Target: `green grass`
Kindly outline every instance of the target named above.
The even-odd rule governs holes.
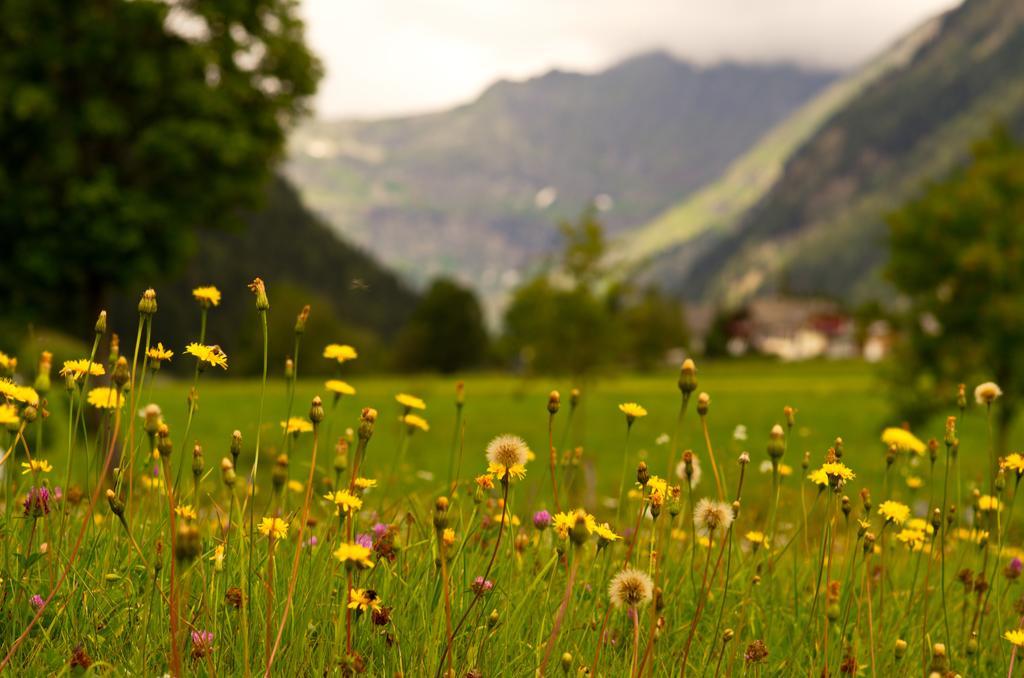
[[[631,479],[641,458],[659,475],[666,470],[669,446],[656,444],[659,435],[672,432],[681,399],[673,370],[658,375],[597,378],[583,384],[557,379],[465,374],[464,439],[459,488],[446,514],[436,514],[433,500],[444,492],[454,437],[455,378],[399,376],[352,378],[358,395],[344,398],[321,425],[310,530],[320,544],[302,549],[294,597],[273,675],[335,675],[346,664],[345,570],[331,554],[352,533],[365,533],[377,521],[392,525],[397,557],[393,562],[375,555],[376,568],[353,572],[352,586],[374,589],[390,612],[389,623],[377,627],[366,614],[351,617],[352,648],[369,676],[430,676],[445,666],[445,595],[435,523],[454,529],[456,540],[448,567],[453,626],[466,616],[451,645],[453,674],[532,676],[542,661],[572,571],[576,575],[546,673],[560,676],[563,652],[571,675],[593,662],[607,605],[607,586],[627,555],[626,541],[598,550],[592,538],[577,548],[531,526],[533,511],[554,508],[546,460],[548,392],[561,390],[563,407],[555,419],[555,440],[584,448],[571,488],[560,487],[563,506],[582,506],[621,534],[631,532],[641,505],[631,498],[617,521],[614,505],[624,461]],[[693,546],[691,503],[716,491],[698,417],[691,406],[680,435],[680,449],[692,448],[703,464],[703,478],[693,491],[667,503],[656,523],[644,519],[631,563],[654,574],[663,591],[662,624],[644,675],[677,675],[695,611],[702,608],[689,655],[689,675],[820,673],[825,663],[824,634],[828,626],[830,674],[849,653],[867,676],[915,675],[924,670],[926,643],[946,642],[954,670],[971,676],[1006,673],[1010,645],[997,636],[1016,625],[1012,608],[1020,586],[998,574],[1012,551],[997,552],[997,537],[984,549],[950,537],[945,575],[951,634],[947,639],[939,587],[941,559],[905,549],[875,513],[865,514],[857,491],[869,487],[875,506],[889,497],[908,503],[919,516],[940,502],[944,450],[931,480],[927,458],[900,458],[885,478],[884,449],[878,439],[888,408],[872,367],[857,363],[780,364],[752,361],[702,364],[698,389],[710,393],[709,431],[730,499],[736,492],[740,451],[750,452],[738,520],[724,542],[717,537],[711,550]],[[237,476],[244,479],[252,463],[259,385],[210,370],[199,379],[199,406],[187,441],[184,437],[187,383],[162,379],[144,399],[160,403],[174,443],[172,464],[184,464],[181,502],[198,504],[199,555],[178,560],[175,579],[184,628],[179,645],[187,675],[244,675],[247,634],[249,672],[263,673],[267,619],[274,634],[284,613],[303,493],[273,493],[270,474],[283,439],[279,425],[287,408],[285,384],[278,377],[268,384],[255,517],[280,513],[292,522],[290,538],[275,545],[272,596],[268,597],[269,542],[258,534],[250,545],[248,524],[224,519],[232,504],[218,469],[236,427],[244,434]],[[170,669],[169,597],[171,540],[166,497],[137,485],[125,516],[142,554],[136,552],[102,498],[96,510],[103,520],[89,529],[71,574],[15,656],[17,671],[27,675],[60,674],[80,644],[102,673],[159,675]],[[84,516],[84,502],[73,509],[62,536],[58,511],[36,520],[20,516],[20,500],[12,500],[4,523],[2,648],[6,652],[32,618],[31,595],[46,597],[65,566]],[[498,540],[501,486],[475,497],[471,478],[485,471],[485,444],[500,432],[522,435],[538,456],[510,489],[509,510],[522,524],[503,532],[490,578],[495,588],[476,601],[469,584],[484,573]],[[334,439],[354,426],[364,405],[381,412],[359,474],[379,480],[348,528],[321,498],[333,478]],[[753,551],[742,536],[752,529],[771,533],[771,475],[759,472],[770,430],[788,404],[798,410],[783,462],[795,469],[782,483],[774,548]],[[839,495],[815,492],[799,467],[805,449],[816,469],[837,436],[844,438],[844,460],[858,475],[845,489],[854,510],[848,522],[838,510]],[[961,428],[962,494],[982,478],[987,456],[984,411],[972,406]],[[629,676],[633,648],[631,619],[625,611],[610,611],[599,674]],[[964,596],[955,574],[965,567],[997,574],[999,589],[981,618],[980,652],[967,655],[967,638],[978,600]],[[401,434],[396,392],[423,396],[431,429],[412,436],[403,465],[398,464]],[[63,484],[66,406],[63,394],[53,393],[45,457],[54,463],[49,484]],[[314,436],[305,432],[292,444],[289,478],[305,483]],[[865,518],[885,549],[863,566],[856,517]],[[191,495],[191,447],[196,440],[203,446],[206,470],[197,502]],[[625,458],[625,420],[616,405],[629,400],[645,405],[650,415],[635,422]],[[325,393],[320,381],[298,382],[292,414],[306,416],[312,396]],[[214,632],[214,652],[193,659],[192,628]],[[832,567],[819,576],[827,515],[834,516]],[[90,484],[94,488],[104,428],[91,423]],[[770,654],[764,663],[746,667],[742,653],[755,640],[764,640]],[[243,613],[225,604],[225,591],[234,585],[251,594]],[[642,656],[653,618],[649,605],[638,614]],[[568,433],[569,390],[577,384],[584,394]],[[224,571],[216,571],[209,557],[227,540]],[[818,578],[839,581],[839,598],[830,600]],[[942,439],[942,417],[916,433]],[[865,573],[871,573],[873,616],[869,633]],[[652,526],[657,529],[661,570],[652,567]],[[916,492],[905,486],[905,475],[921,475],[927,484]],[[896,637],[905,638],[910,648],[901,660],[892,653]],[[75,476],[84,485],[84,450],[76,451]],[[18,476],[11,497],[23,497],[30,477]],[[747,441],[734,439],[736,425],[746,426]],[[736,634],[721,653],[724,628]],[[244,502],[241,480],[234,496]],[[570,470],[558,468],[562,484]]]

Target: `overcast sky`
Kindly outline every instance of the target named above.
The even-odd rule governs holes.
[[[523,79],[554,68],[594,72],[635,53],[661,48],[687,59],[703,62],[731,59],[745,61],[784,60],[819,66],[844,68],[855,66],[927,18],[957,4],[959,0],[301,0],[310,42],[325,64],[326,74],[315,104],[321,116],[377,116],[434,110],[470,100],[499,78]]]

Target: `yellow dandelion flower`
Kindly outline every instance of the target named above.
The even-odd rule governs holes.
[[[450,528],[445,528],[442,533],[442,540],[443,544],[447,547],[453,546],[456,540],[454,529]]]
[[[400,393],[395,396],[395,400],[405,408],[409,410],[415,409],[418,410],[422,410],[426,409],[426,404],[421,398],[405,393]]]
[[[18,385],[9,379],[4,378],[0,380],[0,396],[5,396],[7,399],[32,405],[38,405],[39,401],[38,393],[32,387]]]
[[[789,465],[784,463],[780,463],[778,467],[778,472],[781,477],[787,477],[793,474],[793,468]]]
[[[582,509],[577,509],[573,511],[556,513],[553,517],[552,525],[555,532],[560,538],[564,539],[568,538],[570,532],[577,524],[581,524],[585,527],[588,534],[593,534],[597,527],[595,518]]]
[[[407,414],[402,417],[402,421],[408,428],[410,432],[416,429],[426,432],[430,430],[429,423],[423,418],[414,414]]]
[[[370,559],[371,549],[360,544],[356,543],[342,543],[333,553],[334,557],[344,564],[351,565],[363,568],[374,568],[374,563]]]
[[[924,454],[927,449],[927,445],[909,431],[898,427],[889,427],[884,430],[881,437],[882,442],[888,447],[894,446],[899,452],[912,452],[918,454]]]
[[[203,286],[192,289],[192,294],[194,298],[202,307],[207,308],[219,306],[221,299],[221,293],[215,286]]]
[[[934,529],[930,523],[924,519],[915,517],[908,520],[905,525],[909,529],[918,531],[929,535],[933,533]]]
[[[108,387],[98,387],[90,390],[87,399],[89,404],[99,409],[119,409],[125,405],[125,398],[123,394],[118,394],[116,390]]]
[[[487,446],[485,455],[488,462],[488,472],[494,475],[499,479],[503,479],[507,476],[514,479],[519,479],[525,477],[525,465],[527,461],[527,453],[528,447],[523,439],[514,435],[505,434],[495,437]]]
[[[827,487],[829,484],[829,480],[827,475],[823,469],[817,469],[809,474],[807,478],[811,483],[820,487]]]
[[[351,513],[362,508],[362,500],[347,490],[340,490],[325,495],[326,500],[333,502],[338,507],[339,511],[343,511],[346,513]]]
[[[148,490],[162,490],[163,486],[163,483],[161,478],[151,476],[151,475],[146,474],[141,476],[141,483],[143,487]]]
[[[47,461],[38,459],[33,459],[29,461],[20,463],[23,469],[22,474],[23,475],[30,473],[50,473],[53,469],[52,465]]]
[[[158,342],[157,345],[148,349],[146,354],[148,358],[156,363],[161,363],[169,360],[174,356],[173,351],[167,349],[163,346],[162,342]]]
[[[611,529],[609,524],[606,522],[595,525],[593,531],[598,537],[600,539],[611,542],[623,539]]]
[[[476,477],[475,480],[476,484],[482,489],[487,490],[494,488],[493,476],[490,474],[483,474]]]
[[[381,603],[375,591],[367,589],[353,588],[349,593],[349,599],[348,608],[357,610],[363,612],[380,609]]]
[[[996,497],[989,495],[982,495],[978,500],[978,510],[982,512],[990,512],[1001,511],[1002,505],[1001,501]]]
[[[618,408],[626,417],[628,422],[632,423],[636,419],[647,416],[647,411],[645,408],[634,402],[628,402],[626,403],[619,404]]]
[[[325,387],[330,391],[340,396],[343,395],[355,395],[357,390],[345,381],[336,379],[332,379],[325,382]]]
[[[213,345],[204,345],[193,342],[186,347],[185,352],[197,358],[201,363],[204,362],[214,366],[220,367],[226,370],[228,366],[227,361],[227,356],[219,346]]]
[[[65,361],[59,373],[62,376],[66,377],[70,376],[75,382],[81,377],[86,374],[93,376],[101,376],[105,374],[105,369],[101,364],[84,359],[78,359]]]
[[[1015,646],[1024,648],[1024,629],[1006,631],[1003,637]]]
[[[0,426],[17,425],[20,421],[17,410],[14,406],[6,403],[0,403]]]
[[[923,479],[918,476],[908,476],[905,481],[908,488],[911,489],[919,489],[923,487],[924,483]]]
[[[313,431],[313,424],[307,419],[299,417],[291,417],[287,422],[283,421],[279,424],[285,432],[291,434],[298,434]]]
[[[378,486],[377,485],[377,480],[368,478],[361,477],[357,477],[354,482],[354,487],[360,490],[364,490]]]
[[[666,496],[668,489],[667,481],[655,475],[650,477],[647,485],[650,489],[652,493],[656,493],[662,495],[662,497]]]
[[[215,547],[214,554],[208,559],[214,563],[214,569],[218,572],[223,571],[225,556],[225,547],[223,544],[219,544]]]
[[[824,471],[827,476],[839,478],[844,481],[848,481],[854,479],[856,474],[844,464],[837,462],[824,463],[820,470]]]
[[[902,503],[890,500],[886,500],[879,505],[878,514],[884,517],[885,521],[901,525],[906,522],[910,515],[910,508]]]
[[[358,354],[355,348],[349,345],[332,343],[325,347],[323,353],[323,357],[330,360],[334,360],[340,363],[358,358]]]
[[[197,519],[197,513],[192,505],[181,505],[174,507],[175,514],[184,519],[188,519],[193,520]]]
[[[285,538],[288,533],[289,526],[288,522],[280,518],[274,517],[264,517],[261,521],[258,527],[260,533],[271,538],[276,539]]]
[[[745,539],[752,544],[756,545],[760,545],[764,544],[766,540],[763,532],[757,531],[748,531],[745,535]]]
[[[905,528],[896,534],[896,539],[907,546],[914,551],[920,550],[923,546],[925,541],[925,532],[909,528]]]
[[[305,487],[303,483],[297,480],[293,479],[288,481],[287,486],[289,490],[296,493],[300,493],[304,491]]]
[[[1003,468],[1015,472],[1019,475],[1024,474],[1024,455],[1015,452],[1008,455],[1002,460],[1001,464]]]
[[[510,524],[513,526],[519,526],[521,522],[518,516],[504,512],[499,512],[494,515],[493,519],[496,524],[500,524],[504,521],[505,524]]]
[[[17,363],[17,358],[9,356],[0,350],[0,370],[11,373],[16,369]]]

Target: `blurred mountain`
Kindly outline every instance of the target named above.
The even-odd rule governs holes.
[[[440,113],[377,121],[312,121],[293,135],[287,171],[309,205],[338,230],[417,283],[440,273],[453,274],[481,290],[493,307],[503,291],[520,279],[525,265],[542,260],[557,240],[556,219],[576,216],[587,203],[595,201],[612,233],[643,223],[719,175],[753,143],[836,77],[834,73],[781,65],[739,65],[693,66],[661,52],[638,56],[593,76],[557,71],[523,82],[498,82],[469,104]]]
[[[179,355],[184,346],[198,337],[199,309],[190,292],[195,286],[216,285],[224,295],[221,305],[209,312],[207,342],[221,344],[228,355],[233,374],[257,372],[261,363],[261,345],[253,297],[246,285],[257,275],[265,280],[271,305],[269,317],[272,360],[291,354],[296,315],[305,303],[313,305],[303,353],[305,373],[320,366],[319,356],[326,342],[354,343],[362,353],[355,367],[385,360],[376,348],[382,339],[392,339],[409,317],[419,297],[367,253],[343,240],[304,206],[294,188],[280,176],[270,183],[264,206],[244,216],[242,229],[230,231],[198,230],[194,250],[184,269],[164,279],[149,282],[157,290],[159,309],[154,319],[153,341],[161,341]],[[125,343],[135,339],[126,335],[135,326],[137,291],[124,290],[115,295],[111,316]],[[281,366],[273,363],[270,368],[278,375]]]
[[[705,212],[683,224],[691,231],[660,249],[652,246],[645,254],[649,265],[640,276],[661,280],[682,297],[734,302],[751,295],[768,293],[823,294],[854,301],[886,293],[879,271],[886,258],[885,215],[919,190],[924,182],[944,174],[965,159],[971,142],[1000,120],[1017,133],[1024,132],[1024,4],[1017,0],[968,0],[912,34],[868,67],[872,75],[796,148],[768,189],[737,209],[724,202],[726,218],[716,221]],[[656,220],[646,233],[664,233]]]

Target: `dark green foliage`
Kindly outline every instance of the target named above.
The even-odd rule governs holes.
[[[890,279],[911,302],[904,319],[893,376],[893,396],[905,415],[918,421],[940,405],[951,410],[959,381],[971,385],[991,379],[999,384],[1005,393],[995,409],[999,429],[1004,432],[1019,405],[1019,394],[1024,386],[1024,165],[1024,148],[1001,126],[975,145],[970,163],[943,180],[929,185],[922,194],[889,218],[892,255],[887,271]]]
[[[488,341],[482,310],[475,294],[470,290],[449,279],[437,279],[426,291],[397,340],[395,351],[397,366],[409,370],[426,370],[448,373],[480,366],[486,356]]]
[[[4,235],[0,266],[5,271],[0,290],[0,314],[18,313],[62,325],[88,321],[110,288],[174,269],[189,250],[194,230],[237,224],[241,208],[258,204],[283,148],[286,130],[301,113],[319,78],[320,66],[303,44],[303,30],[294,0],[215,1],[168,3],[149,0],[68,3],[49,0],[7,0],[0,7],[0,230]]]

